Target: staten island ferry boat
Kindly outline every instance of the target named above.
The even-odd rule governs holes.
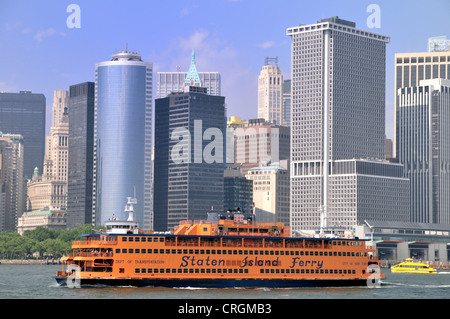
[[[282,223],[272,222],[256,222],[253,214],[237,212],[216,213],[210,212],[207,219],[195,221],[183,221],[169,233],[157,233],[140,230],[132,218],[122,222],[114,220],[105,223],[107,229],[103,232],[82,235],[84,240],[73,242],[71,254],[61,258],[63,269],[57,272],[55,279],[59,284],[74,287],[89,285],[188,287],[318,287],[376,285],[384,276],[380,271],[380,261],[376,258],[374,247],[368,246],[366,240],[351,238],[307,237],[291,237],[289,228]],[[129,198],[125,210],[132,216],[135,199]]]
[[[435,269],[424,263],[419,262],[415,261],[411,258],[406,258],[405,261],[395,265],[391,267],[391,272],[394,273],[405,273],[426,274],[436,274],[437,272]]]

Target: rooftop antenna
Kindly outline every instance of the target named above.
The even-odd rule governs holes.
[[[278,65],[278,56],[274,57],[266,57],[265,60],[265,65],[269,65],[270,62],[274,62],[277,67]]]

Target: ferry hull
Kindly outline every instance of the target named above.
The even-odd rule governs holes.
[[[147,287],[152,286],[156,287],[183,288],[189,287],[194,288],[291,288],[314,287],[339,287],[362,286],[368,286],[367,279],[341,279],[323,280],[319,279],[315,280],[289,280],[269,279],[265,280],[255,279],[244,279],[240,280],[232,279],[113,279],[91,278],[89,279],[80,279],[78,283],[81,286],[124,286]],[[67,286],[67,278],[55,278],[58,284],[62,286]]]

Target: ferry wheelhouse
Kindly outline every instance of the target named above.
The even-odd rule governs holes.
[[[114,221],[106,223],[107,230],[100,233],[82,235],[84,240],[72,242],[72,251],[69,255],[61,258],[63,269],[57,272],[55,279],[61,285],[72,287],[80,287],[86,285],[122,285],[145,286],[186,287],[283,287],[376,285],[383,277],[373,247],[366,245],[366,240],[342,238],[289,237],[289,228],[280,223],[272,222],[255,222],[252,214],[230,213],[221,214],[210,213],[208,220],[190,221],[182,221],[173,231],[166,233],[154,233],[140,230],[132,219],[124,222]],[[130,199],[126,209],[131,215],[135,202]]]

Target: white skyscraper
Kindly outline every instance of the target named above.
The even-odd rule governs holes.
[[[282,109],[283,99],[283,76],[278,64],[278,58],[265,58],[265,64],[262,68],[258,80],[258,118],[263,118],[267,121],[277,125],[282,125],[283,123]],[[273,65],[269,64],[272,60],[275,64]]]
[[[342,226],[348,228],[365,218],[389,219],[391,212],[395,220],[404,220],[407,215],[404,207],[397,207],[398,203],[408,206],[406,194],[397,194],[396,189],[402,189],[404,184],[407,189],[407,180],[401,178],[401,167],[381,161],[385,158],[385,68],[386,44],[390,41],[389,37],[358,29],[354,23],[334,17],[309,25],[301,25],[286,29],[292,41],[291,62],[292,81],[291,146],[291,229],[314,229],[320,226]],[[387,202],[390,207],[373,205],[359,201],[363,196],[355,196],[361,192],[373,193],[373,198]]]
[[[398,89],[397,120],[397,160],[404,165],[404,174],[410,179],[411,191],[411,207],[410,218],[412,222],[450,224],[450,218],[450,91],[450,80],[442,79],[419,80],[419,85]]]

